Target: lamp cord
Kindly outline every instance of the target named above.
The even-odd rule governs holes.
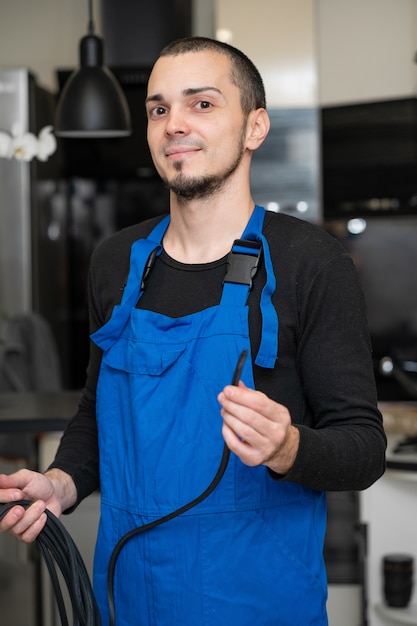
[[[93,0],[88,0],[89,19],[88,24],[88,32],[90,35],[94,34],[94,30],[93,13]]]
[[[57,604],[62,626],[70,626],[61,588],[55,564],[57,564],[64,578],[71,601],[73,619],[72,626],[101,626],[101,619],[89,576],[82,558],[71,536],[65,527],[55,515],[46,508],[47,521],[43,529],[38,536],[36,540],[40,553],[48,569]],[[0,521],[13,506],[19,505],[28,508],[32,502],[27,500],[22,500],[0,505]]]

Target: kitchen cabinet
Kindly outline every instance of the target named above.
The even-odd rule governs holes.
[[[368,626],[386,626],[400,624],[412,624],[417,625],[417,594],[414,588],[410,605],[403,609],[394,609],[386,606],[383,597],[382,556],[391,553],[407,553],[414,556],[415,564],[417,564],[417,471],[403,471],[395,469],[387,469],[385,475],[376,483],[367,490],[361,493],[361,514],[362,522],[366,523],[368,528],[367,565],[366,569],[367,587]]]

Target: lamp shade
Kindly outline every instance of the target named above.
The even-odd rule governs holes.
[[[80,44],[80,69],[73,72],[65,84],[57,105],[55,125],[55,131],[57,136],[80,138],[121,137],[130,135],[131,131],[130,113],[126,99],[118,82],[110,70],[102,64],[103,54],[102,39],[90,33],[82,38]]]

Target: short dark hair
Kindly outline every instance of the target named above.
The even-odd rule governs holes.
[[[217,40],[204,37],[189,37],[174,41],[163,48],[159,57],[168,56],[176,56],[190,52],[211,51],[217,52],[226,56],[231,60],[231,81],[240,89],[241,95],[241,104],[244,114],[247,115],[253,110],[260,108],[266,108],[266,101],[265,90],[262,78],[258,70],[252,61],[240,50],[226,43]]]

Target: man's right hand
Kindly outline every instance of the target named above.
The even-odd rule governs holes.
[[[25,510],[24,507],[18,505],[11,508],[0,522],[0,532],[7,531],[26,543],[33,542],[37,537],[44,527],[47,520],[45,509],[50,510],[55,516],[59,517],[63,511],[73,505],[76,500],[76,489],[71,477],[60,470],[53,469],[43,474],[30,470],[24,469],[10,475],[0,475],[0,503],[16,502],[20,500],[29,500],[34,503]]]

